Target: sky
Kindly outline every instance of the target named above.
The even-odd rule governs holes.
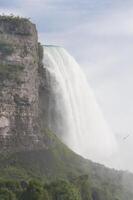
[[[10,14],[11,13],[22,16],[29,17],[37,26],[39,34],[39,40],[44,44],[49,44],[62,46],[68,50],[76,59],[83,69],[90,85],[92,87],[97,100],[109,125],[116,137],[119,145],[120,153],[115,157],[114,167],[126,170],[129,170],[133,172],[133,156],[132,152],[133,140],[133,130],[132,126],[133,122],[133,94],[132,90],[133,84],[133,77],[132,79],[133,71],[133,0],[53,0],[0,0],[0,13]],[[123,138],[129,135],[126,139]]]

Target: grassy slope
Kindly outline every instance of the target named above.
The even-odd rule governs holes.
[[[66,147],[65,145],[61,143],[57,137],[48,131],[45,131],[45,140],[47,140],[48,146],[44,149],[36,151],[22,152],[18,152],[10,154],[5,154],[0,156],[0,178],[7,178],[23,180],[23,179],[28,180],[31,178],[35,178],[40,179],[44,181],[52,181],[58,178],[62,178],[71,180],[75,177],[82,175],[88,174],[90,183],[92,187],[96,187],[100,189],[108,188],[111,194],[115,194],[122,200],[125,198],[130,200],[133,199],[133,194],[127,190],[132,186],[133,175],[128,176],[130,177],[131,184],[124,188],[122,184],[123,182],[123,172],[115,171],[117,170],[112,170],[107,168],[102,165],[97,164],[83,158],[77,155]],[[127,182],[125,180],[124,184]],[[125,175],[126,178],[126,174]]]

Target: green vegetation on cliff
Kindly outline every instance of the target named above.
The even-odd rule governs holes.
[[[81,200],[80,195],[80,194],[77,188],[69,182],[65,181],[57,181],[50,184],[44,184],[35,180],[32,180],[28,182],[24,181],[16,181],[18,182],[6,180],[1,180],[0,183],[0,199],[3,200]]]
[[[29,19],[28,18],[18,17],[20,16],[15,16],[11,14],[12,15],[0,15],[0,26],[2,27],[4,23],[5,28],[3,29],[5,30],[0,29],[0,34],[11,33],[9,34],[14,34],[20,36],[31,36],[33,34],[30,29],[31,25],[31,23]]]
[[[44,149],[12,153],[8,153],[0,156],[0,177],[4,180],[13,180],[19,183],[28,183],[32,179],[39,181],[41,185],[39,191],[42,191],[41,196],[44,192],[46,196],[47,194],[47,199],[52,200],[69,200],[67,199],[77,200],[79,199],[84,200],[132,200],[133,194],[128,188],[122,185],[122,172],[117,171],[108,169],[101,165],[92,163],[91,161],[86,160],[79,156],[74,153],[70,150],[62,143],[59,140],[54,134],[47,130],[46,130],[41,133],[45,135],[43,139],[45,142],[46,146]],[[27,194],[33,189],[24,189],[23,200],[30,200],[32,194]],[[39,200],[43,197],[35,197],[35,200]],[[72,199],[71,195],[75,195]],[[15,195],[17,194],[15,191]],[[35,196],[39,194],[37,193]],[[67,197],[70,196],[70,198]]]
[[[16,16],[12,14],[8,15],[3,15],[5,14],[1,15],[0,16],[0,20],[7,21],[12,23],[16,21],[16,22],[21,23],[19,22],[23,21],[26,22],[24,21],[29,21],[29,18],[19,17],[21,16]]]
[[[0,182],[0,199],[3,200],[126,200],[131,200],[132,196],[128,195],[122,196],[123,194],[121,196],[121,191],[117,194],[113,193],[110,192],[110,188],[108,187],[107,187],[102,190],[100,188],[96,187],[95,188],[88,184],[88,180],[84,180],[84,178],[82,177],[78,177],[78,183],[59,179],[53,182],[48,183],[32,179],[28,181],[23,180],[19,181],[1,179]]]

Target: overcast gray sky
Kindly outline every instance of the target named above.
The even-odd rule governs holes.
[[[45,44],[53,44],[62,46],[65,48],[74,56],[85,72],[89,83],[94,90],[94,93],[103,111],[105,117],[111,128],[116,135],[120,150],[120,154],[116,155],[116,159],[113,165],[118,168],[133,170],[133,130],[132,126],[133,122],[133,94],[132,90],[133,84],[133,8],[133,0],[53,0],[0,0],[0,12],[8,14],[13,13],[28,17],[36,24],[39,32],[39,40]],[[128,135],[130,136],[125,140],[122,138]]]

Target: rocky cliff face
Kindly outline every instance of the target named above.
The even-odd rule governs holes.
[[[39,85],[40,87],[39,69],[41,65],[41,48],[38,44],[37,32],[35,25],[30,22],[29,20],[16,18],[1,17],[0,20],[0,152],[10,150],[20,150],[30,149],[42,146],[42,141],[40,133],[39,124]]]

